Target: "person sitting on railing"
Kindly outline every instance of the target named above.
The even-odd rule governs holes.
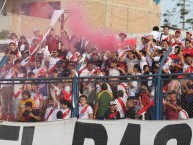
[[[35,109],[33,109],[32,104],[33,103],[29,101],[25,103],[25,109],[27,109],[23,112],[22,117],[22,119],[20,119],[24,122],[40,122],[41,120],[40,114],[39,110]]]
[[[85,119],[93,119],[93,110],[91,106],[87,104],[87,99],[86,95],[81,95],[79,98],[79,114],[78,118]]]
[[[117,105],[114,101],[110,101],[109,105],[109,109],[105,112],[104,116],[104,120],[112,120],[121,119],[119,111],[117,109]]]
[[[32,84],[31,87],[31,97],[34,101],[36,105],[36,109],[39,109],[40,113],[43,113],[44,109],[43,111],[43,103],[44,99],[40,91],[39,90],[37,82],[36,84]]]
[[[21,119],[24,119],[22,115],[23,115],[24,111],[26,110],[25,105],[26,102],[31,102],[32,104],[32,108],[35,109],[36,107],[36,105],[34,101],[31,97],[31,95],[29,91],[28,90],[24,90],[22,93],[22,98],[19,103],[18,108],[17,120],[20,121],[25,121]]]

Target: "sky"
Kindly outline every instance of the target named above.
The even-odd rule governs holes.
[[[166,10],[170,10],[173,9],[173,8],[179,0],[161,0],[161,14],[164,15],[162,14],[166,12]],[[172,19],[173,24],[175,22],[176,25],[177,23],[179,28],[183,26],[181,25],[179,19],[178,19],[179,17],[174,16],[176,17],[171,17]],[[190,5],[190,6],[186,8],[189,9],[193,8],[193,0],[187,0],[185,1],[190,1],[186,3]],[[193,18],[193,12],[192,10],[188,17],[186,18],[191,18],[189,17]],[[161,25],[163,25],[163,21],[164,19],[162,15],[161,20]],[[188,27],[190,27],[190,25],[185,26]],[[177,13],[176,15],[178,15]]]

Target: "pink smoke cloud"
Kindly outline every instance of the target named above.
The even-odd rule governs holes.
[[[113,32],[107,29],[96,29],[92,28],[89,24],[81,19],[82,18],[87,16],[84,13],[84,9],[81,7],[73,4],[69,4],[69,5],[65,7],[70,11],[70,16],[67,22],[67,25],[71,32],[72,33],[77,36],[82,37],[84,37],[90,41],[93,45],[97,46],[100,50],[104,51],[108,50],[112,51],[116,51],[119,41],[116,37],[116,34]],[[131,47],[133,48],[136,44],[137,39],[128,39],[126,43]]]

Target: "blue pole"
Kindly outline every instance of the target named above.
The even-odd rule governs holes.
[[[165,61],[171,52],[172,50],[172,48],[170,47],[162,59],[160,63],[158,72],[157,76],[158,74],[157,85],[157,94],[155,98],[156,98],[155,102],[156,110],[156,120],[161,120],[162,116],[162,91],[163,93],[162,82],[161,77],[162,73],[162,69]]]
[[[7,62],[8,58],[9,57],[5,56],[1,59],[0,64],[0,69],[3,67],[6,62]]]

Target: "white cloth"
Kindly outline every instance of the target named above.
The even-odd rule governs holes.
[[[93,114],[93,108],[92,110],[91,106],[88,106],[86,111],[83,113],[80,112],[87,106],[81,107],[83,106],[79,105],[79,118],[84,119],[89,119],[89,115],[92,114]]]

